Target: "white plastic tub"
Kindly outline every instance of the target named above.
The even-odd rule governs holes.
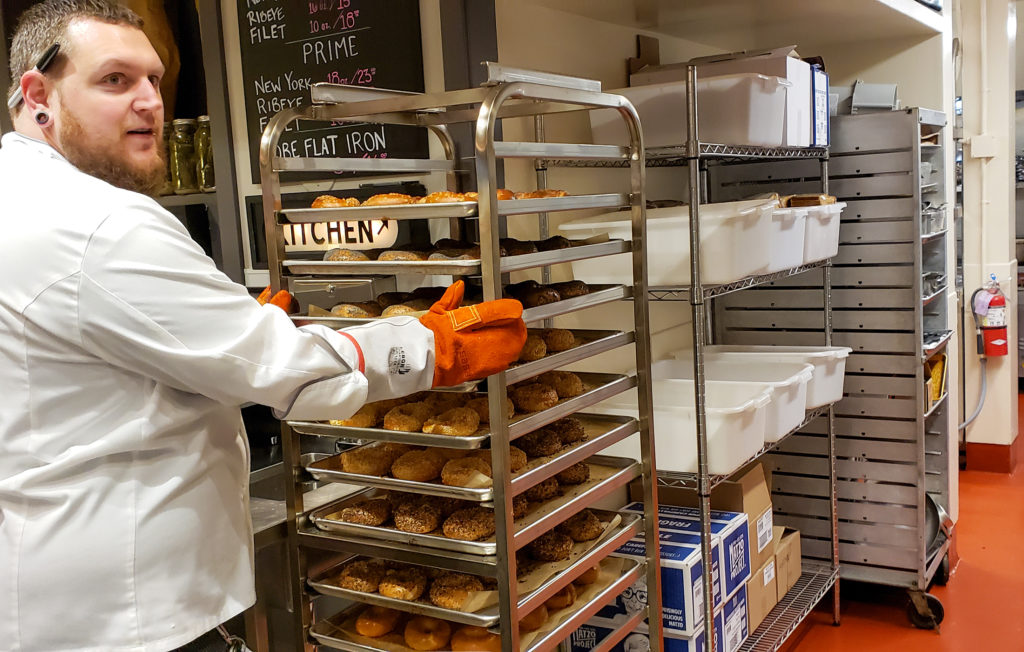
[[[782,144],[786,119],[787,88],[793,83],[783,78],[753,73],[741,73],[699,79],[697,84],[698,108],[698,131],[701,142],[734,145],[778,146]],[[686,81],[676,81],[606,91],[625,96],[636,108],[641,121],[646,147],[682,145],[687,141],[686,110]],[[625,123],[615,110],[589,111],[594,143],[626,145],[628,141]]]
[[[735,359],[740,361],[799,362],[814,365],[813,376],[808,386],[806,403],[808,410],[839,401],[843,396],[846,361],[852,349],[845,347],[727,345],[712,345],[705,350],[724,359]]]
[[[751,383],[723,383],[711,382],[706,384],[706,414],[709,472],[713,474],[730,474],[764,446],[765,408],[770,400],[768,391]],[[698,469],[694,386],[691,380],[662,380],[653,382],[654,406],[652,423],[656,440],[657,470],[694,473]],[[598,413],[636,417],[637,401],[636,392],[628,392],[610,399],[590,409]],[[605,454],[623,456],[640,459],[639,437],[631,437],[606,449]]]
[[[718,354],[705,354],[705,373],[707,381],[751,383],[769,390],[770,403],[766,406],[765,442],[777,442],[803,422],[806,410],[808,385],[813,376],[814,365],[801,362],[783,362],[748,360],[738,360]],[[685,352],[674,359],[655,362],[652,366],[652,377],[656,380],[668,378],[693,379],[693,359],[691,354]]]
[[[804,261],[806,229],[806,222],[809,209],[804,207],[778,208],[773,209],[769,245],[769,262],[766,272],[771,273],[801,266]]]
[[[808,207],[804,241],[803,257],[805,264],[833,257],[838,253],[841,212],[847,206],[843,201],[832,204]]]
[[[700,212],[702,284],[729,283],[753,274],[764,273],[770,261],[769,243],[774,200],[752,200],[701,205]],[[689,208],[685,206],[647,210],[648,279],[651,286],[687,285],[690,281]],[[572,262],[574,277],[591,283],[632,284],[632,257],[627,254]],[[584,238],[605,234],[612,238],[632,239],[631,213],[622,211],[564,223],[558,228],[568,238]]]

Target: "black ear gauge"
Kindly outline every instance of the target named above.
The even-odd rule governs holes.
[[[44,111],[38,111],[35,115],[35,120],[41,127],[49,122],[49,115]]]

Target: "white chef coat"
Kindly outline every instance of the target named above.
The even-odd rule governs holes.
[[[319,326],[296,328],[281,309],[260,305],[218,270],[177,220],[150,198],[117,188],[77,170],[46,144],[9,132],[0,147],[0,425],[0,650],[27,652],[162,652],[182,645],[254,604],[252,535],[248,507],[248,451],[238,406],[250,401],[272,406],[279,417],[319,419],[347,417],[366,401],[401,396],[430,387],[433,375],[433,333],[411,317],[338,332]]]

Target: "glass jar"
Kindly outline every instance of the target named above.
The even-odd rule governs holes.
[[[172,179],[170,160],[170,139],[172,131],[172,122],[164,122],[162,136],[163,144],[163,155],[165,163],[165,176],[164,183],[160,191],[159,195],[170,195],[174,194]]]
[[[209,116],[203,115],[197,118],[197,130],[195,136],[196,170],[196,177],[199,190],[203,192],[213,192],[216,186],[214,168],[210,120]]]
[[[194,141],[197,124],[196,120],[190,119],[177,119],[172,122],[173,131],[170,141],[170,166],[173,190],[175,194],[188,194],[197,192],[195,145]]]

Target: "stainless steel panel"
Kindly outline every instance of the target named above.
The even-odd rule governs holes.
[[[487,73],[487,81],[488,85],[507,82],[523,82],[598,93],[602,91],[601,81],[586,78],[548,73],[507,66],[491,61],[484,61],[484,65]]]
[[[920,475],[920,470],[913,464],[882,463],[847,460],[837,460],[837,467],[840,477],[868,480],[879,480],[889,482],[912,484],[918,482]]]
[[[919,412],[920,403],[914,398],[909,399],[899,398],[848,397],[837,405],[836,415],[858,417],[864,416],[894,418],[914,418]]]
[[[859,438],[838,438],[837,443],[837,456],[849,458],[876,461],[890,461],[902,463],[916,458],[919,447],[918,443],[878,441]],[[912,503],[917,503],[916,498]]]
[[[917,356],[893,354],[867,354],[855,353],[847,358],[847,373],[899,374],[904,375],[912,375],[916,373],[918,363]]]
[[[908,173],[893,173],[893,174],[870,177],[838,179],[830,180],[830,192],[842,201],[850,199],[885,198],[896,197],[913,197],[917,179]]]
[[[919,208],[912,197],[904,198],[868,199],[846,199],[847,207],[843,210],[841,218],[844,223],[860,220],[891,219],[912,219],[916,217]]]
[[[285,260],[281,263],[291,274],[304,275],[324,275],[335,276],[343,274],[384,275],[399,275],[403,274],[420,275],[451,275],[455,276],[476,275],[480,273],[480,260],[413,261],[327,261],[305,260]]]
[[[912,172],[915,168],[914,155],[911,150],[898,152],[861,154],[832,157],[830,161],[830,182],[835,183],[835,177],[845,177],[857,175],[863,176],[899,172]]]
[[[821,289],[783,288],[760,288],[738,295],[727,295],[719,303],[727,309],[766,308],[800,308],[821,310],[823,302]],[[904,308],[913,303],[917,293],[912,289],[902,289],[888,288],[871,291],[859,289],[834,289],[832,291],[832,309],[869,308]]]
[[[865,265],[903,263],[913,263],[915,258],[917,243],[904,243],[902,244],[890,244],[840,245],[838,255],[832,259],[833,265]]]
[[[833,334],[833,345],[849,347],[856,351],[880,352],[905,350],[909,352],[915,350],[914,334],[872,333],[854,333],[838,332]],[[725,330],[725,344],[748,344],[805,345],[811,341],[823,341],[824,337],[822,333],[794,332],[782,332],[738,330]]]
[[[918,139],[917,129],[907,115],[901,112],[881,113],[836,116],[832,117],[830,152],[832,159],[840,158],[843,154],[858,154],[875,151],[886,151],[904,149],[911,150]]]
[[[619,240],[609,240],[611,241],[589,244],[577,244],[571,248],[501,258],[500,268],[502,273],[515,271],[547,265],[551,265],[579,260],[629,252],[631,248],[631,242]]]
[[[841,529],[845,521],[849,521],[910,527],[916,526],[917,520],[916,506],[907,506],[876,503],[846,501],[840,498],[838,507]],[[776,514],[795,514],[803,516],[818,516],[826,519],[830,512],[830,503],[829,498],[783,495],[773,496],[773,509]]]
[[[896,221],[857,222],[842,224],[840,232],[840,243],[845,244],[853,244],[898,242],[913,242],[916,236],[915,222],[911,219]]]
[[[915,587],[917,583],[918,571],[901,571],[870,565],[863,565],[844,562],[841,568],[841,578],[856,581],[861,581],[898,587]]]
[[[832,270],[832,281],[833,293],[843,288],[894,287],[914,287],[916,279],[912,265],[895,265],[858,266],[834,266]],[[802,287],[814,287],[815,283],[820,292],[821,284],[820,275],[807,274],[800,277],[788,278],[773,282],[769,286],[775,288]]]
[[[735,329],[755,328],[810,329],[819,330],[824,327],[822,311],[785,309],[780,307],[773,310],[734,310],[729,312],[728,326]],[[914,317],[911,311],[869,311],[834,309],[833,314],[833,328],[837,331],[847,330],[882,331],[912,331],[914,327]]]
[[[914,419],[904,420],[882,419],[837,418],[835,428],[836,435],[851,437],[862,436],[907,441],[917,441],[917,425]],[[825,434],[827,425],[822,418],[811,423],[804,431],[811,433],[820,434]]]
[[[919,388],[916,378],[884,376],[866,376],[852,375],[848,369],[844,382],[844,392],[852,396],[865,394],[870,395],[881,395],[885,396],[894,395],[909,397],[915,396]]]
[[[871,543],[879,545],[887,545],[910,548],[918,545],[919,539],[917,530],[909,528],[895,528],[890,525],[880,524],[841,522],[841,540],[857,543]],[[802,536],[826,539],[830,536],[828,519],[814,518],[794,515],[780,514],[774,519],[776,525],[783,525],[800,530]]]
[[[838,481],[837,486],[837,493],[844,500],[859,501],[889,502],[906,505],[915,504],[918,499],[918,488],[911,486],[877,482]],[[828,488],[828,478],[793,475],[780,472],[772,475],[772,492],[808,496],[825,496]]]

